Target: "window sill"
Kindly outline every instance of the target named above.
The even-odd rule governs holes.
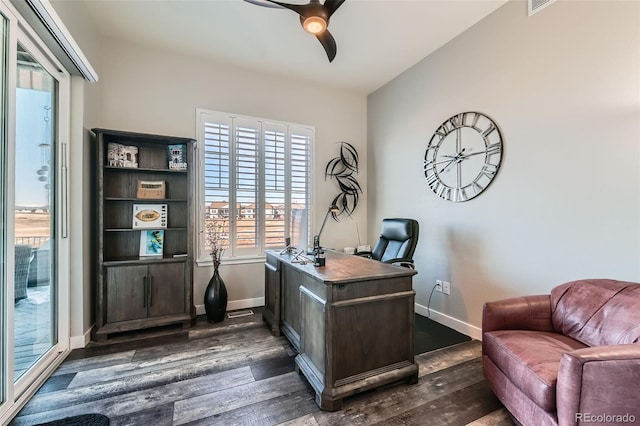
[[[222,266],[231,265],[251,264],[260,263],[264,263],[267,258],[263,255],[256,255],[252,256],[248,256],[229,258],[223,258],[221,264]],[[211,259],[204,258],[196,260],[196,266],[201,267],[212,267],[213,263]]]

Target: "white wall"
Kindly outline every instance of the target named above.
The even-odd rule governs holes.
[[[557,284],[580,278],[603,277],[640,282],[640,1],[570,1],[560,0],[531,17],[526,16],[526,1],[511,1],[455,39],[368,97],[368,137],[369,235],[374,235],[382,217],[400,216],[418,218],[422,230],[416,253],[418,275],[414,279],[418,312],[424,313],[436,278],[451,281],[451,296],[434,293],[431,303],[438,319],[478,338],[483,302],[523,294],[546,293]],[[427,186],[422,170],[426,145],[438,125],[453,114],[466,111],[484,112],[495,120],[503,133],[504,147],[501,170],[490,187],[477,198],[461,204],[440,200]]]

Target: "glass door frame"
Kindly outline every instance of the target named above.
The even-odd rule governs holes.
[[[52,155],[55,159],[55,186],[54,193],[56,209],[52,226],[55,227],[55,280],[57,284],[55,291],[56,297],[52,299],[52,308],[57,314],[57,342],[24,374],[14,383],[14,330],[13,285],[7,285],[3,307],[6,321],[0,330],[4,335],[3,353],[0,359],[4,362],[1,368],[5,401],[0,404],[0,424],[12,417],[28,400],[63,360],[69,352],[70,330],[70,245],[68,231],[68,177],[67,165],[69,160],[68,145],[70,126],[70,76],[55,56],[44,44],[15,9],[4,0],[0,4],[0,12],[8,20],[8,55],[6,115],[6,124],[8,140],[6,155],[7,166],[5,188],[0,188],[0,191],[6,191],[6,220],[4,249],[6,256],[5,277],[13,277],[14,267],[15,222],[13,212],[15,208],[15,168],[17,43],[20,43],[57,82],[58,88],[56,98],[57,119],[54,124],[56,129],[52,143]]]

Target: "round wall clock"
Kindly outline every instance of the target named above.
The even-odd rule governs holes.
[[[495,177],[500,166],[502,150],[502,136],[495,122],[485,115],[477,112],[464,112],[452,116],[441,124],[431,138],[425,153],[424,166],[425,177],[428,185],[440,198],[454,202],[460,202],[467,201],[477,196],[485,190]]]

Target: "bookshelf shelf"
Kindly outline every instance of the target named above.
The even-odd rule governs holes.
[[[112,171],[116,171],[120,173],[124,172],[147,173],[159,173],[180,174],[188,174],[188,170],[186,171],[180,171],[167,169],[157,168],[131,168],[125,167],[105,166],[104,168],[106,172]]]
[[[120,228],[106,228],[105,227],[104,232],[139,232],[143,229]],[[181,228],[166,228],[162,229],[165,231],[186,231],[189,229],[185,227]]]
[[[175,198],[171,199],[165,198],[136,198],[114,197],[107,197],[103,199],[106,201],[129,201],[139,203],[155,203],[174,202],[178,202],[185,203],[189,200],[182,198]]]

